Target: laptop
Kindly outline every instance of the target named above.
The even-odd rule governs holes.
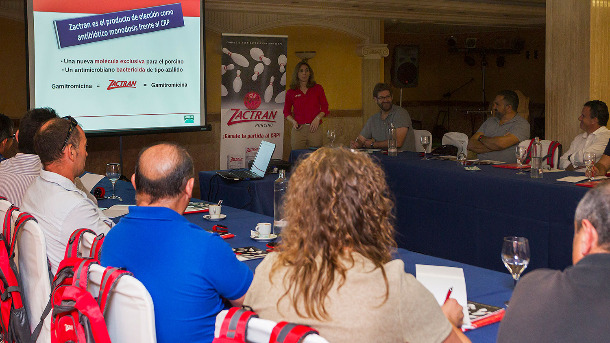
[[[261,141],[257,154],[250,170],[246,169],[236,169],[224,171],[217,171],[216,174],[226,179],[235,181],[256,179],[260,179],[264,178],[266,171],[275,149],[275,144],[265,141]]]

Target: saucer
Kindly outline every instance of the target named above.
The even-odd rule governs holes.
[[[203,216],[204,219],[210,221],[218,221],[222,220],[226,218],[226,215],[221,213],[219,218],[211,218],[209,214]]]
[[[263,238],[259,238],[256,232],[257,231],[251,231],[251,235],[250,238],[254,240],[263,242],[275,240],[278,236],[277,234],[271,234],[267,237]]]

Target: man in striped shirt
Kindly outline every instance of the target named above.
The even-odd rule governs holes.
[[[39,156],[34,152],[34,137],[38,129],[48,120],[57,116],[54,110],[50,108],[39,108],[28,111],[20,121],[19,129],[16,134],[16,138],[19,152],[13,157],[3,161],[0,164],[0,196],[4,196],[12,203],[17,206],[21,206],[22,199],[25,192],[29,186],[39,175],[42,167]]]

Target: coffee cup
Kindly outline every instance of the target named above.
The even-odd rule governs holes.
[[[215,219],[216,219],[220,218],[221,214],[221,208],[222,206],[214,204],[215,205],[209,205],[208,210],[209,208],[209,214],[210,218]]]
[[[269,238],[271,234],[271,230],[272,228],[271,223],[258,223],[256,226],[255,231],[258,232],[258,237],[261,238]]]

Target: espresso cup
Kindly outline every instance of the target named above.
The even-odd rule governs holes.
[[[220,218],[221,214],[221,208],[222,206],[214,204],[215,205],[210,205],[208,206],[210,218],[215,219]]]
[[[258,233],[258,237],[261,238],[267,238],[270,236],[272,227],[271,223],[258,223],[256,226],[255,231],[259,232]]]

